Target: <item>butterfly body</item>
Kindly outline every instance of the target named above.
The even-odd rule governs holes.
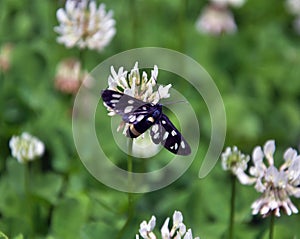
[[[161,143],[166,149],[175,154],[183,155],[187,155],[191,153],[190,145],[187,142],[165,114],[163,114],[162,108],[162,104],[156,104],[144,102],[128,95],[116,91],[110,90],[104,90],[101,95],[103,100],[106,105],[112,109],[118,114],[122,116],[123,121],[129,124],[127,135],[128,137],[135,138],[139,136],[151,128],[150,133],[151,138],[154,143],[157,144]]]
[[[160,118],[162,114],[162,106],[161,105],[157,105],[153,106],[153,111],[150,111],[146,116],[140,115],[136,117],[137,120],[132,124],[130,124],[127,134],[129,136],[132,138],[135,138],[139,136],[149,129],[152,126],[157,123]],[[138,122],[138,117],[143,118],[139,121]],[[122,119],[126,122],[126,120]]]

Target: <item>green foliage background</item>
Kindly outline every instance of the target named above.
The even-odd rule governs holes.
[[[55,70],[58,62],[63,58],[80,55],[78,49],[68,49],[57,43],[53,27],[57,25],[56,10],[64,5],[63,0],[0,0],[0,45],[9,42],[15,44],[9,73],[1,73],[0,84],[0,230],[12,238],[55,238],[135,238],[141,220],[149,220],[152,214],[156,215],[158,228],[162,225],[165,218],[172,215],[175,209],[182,211],[186,225],[192,228],[194,236],[198,235],[202,238],[227,238],[230,194],[230,178],[219,163],[207,177],[200,180],[197,176],[205,150],[209,142],[210,120],[206,107],[199,97],[188,92],[190,102],[195,105],[200,122],[202,136],[198,156],[188,171],[173,184],[161,190],[141,195],[134,195],[135,212],[129,226],[121,231],[127,219],[128,200],[126,194],[107,187],[94,179],[83,166],[76,153],[72,136],[71,119],[73,99],[57,91],[54,87]],[[85,68],[91,70],[106,58],[125,50],[138,47],[153,46],[170,48],[186,54],[200,63],[214,79],[224,100],[227,116],[227,128],[226,145],[236,145],[244,152],[250,154],[255,145],[263,145],[267,139],[275,139],[277,146],[275,158],[281,163],[283,151],[290,146],[298,149],[300,134],[300,37],[294,33],[292,26],[293,17],[287,12],[283,1],[248,0],[243,7],[233,10],[238,27],[237,34],[216,37],[199,34],[195,29],[195,22],[206,1],[184,0],[147,1],[143,0],[106,1],[106,7],[114,11],[117,33],[112,42],[102,53],[86,51],[84,55]],[[250,205],[259,196],[252,187],[237,185],[236,223],[236,238],[267,238],[269,220],[251,215]],[[46,144],[46,152],[44,156],[27,167],[18,163],[10,154],[8,143],[13,134],[18,134],[27,131],[41,139]],[[299,227],[300,215],[286,216],[276,219],[275,238],[300,238]],[[124,160],[123,155],[117,152],[115,156],[120,161]],[[296,206],[300,209],[300,200],[292,199]]]

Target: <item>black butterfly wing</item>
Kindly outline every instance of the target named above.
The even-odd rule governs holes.
[[[129,131],[127,132],[127,136],[132,137],[137,137],[143,133],[147,130],[154,124],[156,119],[151,116],[153,116],[153,112],[160,108],[156,105],[149,103],[144,102],[128,95],[116,91],[110,90],[104,90],[102,93],[102,98],[106,105],[114,110],[117,114],[121,115],[124,122],[130,124]]]
[[[133,124],[141,121],[145,118],[149,117],[154,109],[155,109],[153,105],[137,99],[128,95],[116,91],[110,90],[104,90],[102,93],[102,98],[106,105],[114,110],[117,114],[121,115],[123,120],[127,123]]]
[[[114,110],[117,114],[124,115],[129,114],[135,111],[142,106],[145,105],[149,104],[149,103],[144,102],[128,95],[115,91],[106,89],[102,92],[101,96],[103,100],[106,105]]]
[[[188,155],[191,153],[191,149],[189,145],[178,130],[177,129],[172,123],[166,115],[162,114],[162,115],[158,123],[152,126],[150,133],[152,140],[155,144],[161,143],[166,149],[175,154],[182,155]]]

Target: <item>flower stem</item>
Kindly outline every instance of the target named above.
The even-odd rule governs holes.
[[[81,69],[84,70],[85,66],[85,50],[84,49],[80,49],[79,52],[79,60],[81,65]]]
[[[275,222],[274,224],[275,220],[275,214],[273,213],[271,213],[270,221],[269,230],[269,239],[273,239],[274,237],[274,226]]]
[[[229,230],[229,239],[233,239],[234,235],[234,225],[235,207],[235,203],[236,185],[236,179],[234,175],[231,175],[231,192],[230,209],[230,213]]]
[[[133,213],[133,194],[131,193],[132,187],[132,174],[131,174],[133,171],[132,153],[133,141],[133,139],[130,138],[128,141],[128,157],[127,162],[128,180],[129,189],[128,192],[128,215],[132,215]]]
[[[128,141],[128,152],[127,165],[127,169],[129,173],[132,173],[132,151],[133,143],[133,139],[129,138]],[[130,174],[128,175],[129,179],[133,178],[132,177],[132,175]],[[130,179],[129,181],[130,183]]]
[[[132,174],[133,168],[132,155],[133,139],[129,138],[128,141],[128,155],[127,162],[128,180],[128,208],[127,219],[124,225],[118,234],[116,238],[119,239],[124,238],[125,231],[129,228],[131,220],[132,220],[134,213],[134,205],[133,194],[131,193],[132,187]]]
[[[30,236],[34,236],[34,225],[33,211],[31,199],[30,181],[30,172],[29,163],[25,163],[24,168],[24,189],[26,201],[26,204],[28,212],[28,219],[30,227]]]

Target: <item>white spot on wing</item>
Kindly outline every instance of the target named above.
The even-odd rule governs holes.
[[[177,135],[176,131],[174,130],[173,129],[171,133],[173,137],[174,136]]]
[[[144,117],[144,115],[140,115],[137,117],[137,121],[140,122]]]
[[[134,102],[134,100],[129,100],[128,102],[129,104],[133,104]]]
[[[166,131],[164,134],[163,139],[164,140],[166,140],[168,138],[169,134],[170,133]]]
[[[117,98],[121,98],[122,95],[118,94],[112,94],[112,97]]]
[[[175,150],[177,150],[178,146],[178,144],[176,142],[174,146]]]
[[[158,131],[159,127],[156,123],[152,128],[152,131],[155,133]]]
[[[134,122],[136,120],[136,116],[135,115],[131,115],[130,117],[129,115],[129,120],[130,122]]]
[[[114,99],[109,102],[114,103],[118,103],[120,101],[116,99]]]
[[[152,137],[155,139],[157,139],[159,136],[159,132],[158,132]]]
[[[128,113],[132,111],[133,107],[134,106],[128,106],[124,109],[124,113]]]
[[[185,145],[184,141],[181,141],[181,146],[184,150],[185,147]]]
[[[164,120],[162,120],[162,124],[166,124],[166,121]]]
[[[148,109],[146,108],[148,107],[144,106],[141,108],[146,111]]]

